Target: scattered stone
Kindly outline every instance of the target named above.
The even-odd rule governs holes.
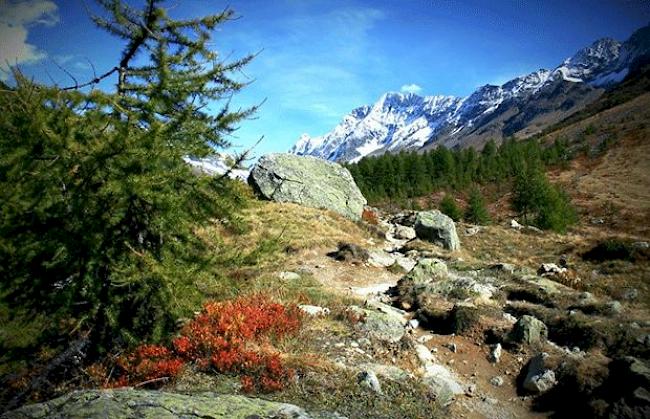
[[[280,279],[288,281],[296,281],[301,279],[301,277],[298,273],[287,271],[283,271],[285,272],[280,272],[278,276],[279,276]]]
[[[299,305],[298,308],[305,313],[311,316],[326,316],[330,314],[330,309],[325,307],[316,306],[310,305]]]
[[[479,233],[481,229],[479,226],[470,226],[472,227],[468,227],[465,231],[466,236],[473,236]]]
[[[509,313],[504,312],[502,316],[504,320],[508,321],[509,323],[514,324],[517,322],[517,318]]]
[[[492,351],[490,355],[490,361],[495,363],[499,363],[502,353],[502,347],[500,343],[497,343]]]
[[[365,309],[355,306],[350,306],[347,311],[358,320],[354,326],[359,330],[366,333],[371,336],[383,341],[392,342],[398,342],[404,336],[405,332],[404,328],[406,321],[400,314],[394,311],[381,311],[377,308],[371,309]],[[378,305],[386,306],[380,303],[374,303]]]
[[[454,343],[450,343],[446,345],[445,345],[451,352],[456,353],[457,353],[458,349],[456,344]]]
[[[425,367],[430,364],[434,362],[434,358],[430,350],[425,346],[421,344],[416,344],[415,347],[416,355],[421,364]]]
[[[516,343],[519,343],[531,345],[538,345],[544,343],[548,337],[548,330],[545,324],[533,316],[527,315],[523,315],[514,326],[509,336],[510,340]]]
[[[510,223],[510,227],[517,230],[520,230],[524,227],[514,219],[511,219]]]
[[[650,243],[645,241],[640,241],[632,243],[632,247],[633,247],[636,249],[646,249],[650,248]]]
[[[373,363],[368,364],[364,364],[359,367],[364,371],[370,371],[374,373],[377,377],[380,377],[394,381],[401,381],[409,378],[413,375],[409,373],[398,367],[392,365],[388,365]]]
[[[540,353],[540,354],[532,358],[529,363],[527,373],[523,383],[524,389],[530,392],[538,394],[543,393],[549,390],[557,384],[555,374],[552,370],[545,368],[545,361],[548,356],[548,353]]]
[[[310,207],[328,209],[343,215],[354,220],[360,220],[366,201],[348,170],[336,163],[309,156],[300,156],[284,153],[262,155],[251,171],[248,181],[256,193],[263,198],[280,202],[291,202]]]
[[[420,259],[415,266],[400,282],[405,280],[415,285],[422,285],[438,279],[443,279],[447,277],[448,273],[447,266],[443,260],[432,258],[427,258],[423,259]]]
[[[412,227],[397,224],[396,223],[394,232],[394,236],[396,239],[405,240],[411,240],[416,238],[416,232],[414,228]]]
[[[456,395],[463,394],[464,392],[463,386],[457,381],[453,374],[445,366],[438,364],[430,364],[425,368],[425,372],[422,378],[422,382],[428,386],[436,397],[436,399],[441,406],[446,406],[452,403]]]
[[[419,212],[416,217],[416,220],[414,228],[418,238],[429,241],[433,243],[441,246],[449,250],[460,250],[460,242],[457,235],[455,225],[452,219],[437,210],[431,211]]]
[[[561,275],[566,273],[568,269],[559,266],[553,263],[543,263],[537,271],[538,275],[543,276],[548,276]]]
[[[496,387],[501,387],[504,383],[504,379],[500,376],[496,376],[492,378],[491,377],[490,382],[491,384]]]
[[[359,384],[368,388],[378,394],[383,394],[379,380],[375,372],[371,371],[361,371],[357,377]]]
[[[470,397],[473,397],[478,394],[477,393],[478,389],[476,384],[470,384],[467,388],[465,394]]]
[[[623,309],[622,304],[618,301],[614,300],[607,303],[606,302],[606,306],[608,314],[618,314],[622,313]]]
[[[420,343],[425,343],[434,338],[432,337],[434,336],[427,334],[421,336],[416,340]]]
[[[368,264],[375,267],[388,267],[392,265],[396,262],[395,258],[390,255],[384,251],[378,251],[374,250],[368,252],[369,256],[368,260]]]
[[[409,319],[408,326],[412,329],[417,329],[419,325],[419,321],[416,319],[411,319],[410,321]]]
[[[636,300],[638,297],[639,293],[638,289],[634,288],[628,288],[623,292],[622,297],[625,300],[629,301]]]

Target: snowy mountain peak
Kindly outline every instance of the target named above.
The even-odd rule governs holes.
[[[610,38],[603,38],[578,51],[553,70],[542,69],[515,78],[500,86],[488,84],[480,87],[467,97],[463,98],[451,96],[422,96],[412,93],[386,92],[374,104],[356,108],[349,114],[330,132],[320,137],[301,136],[290,152],[301,155],[311,155],[330,160],[343,161],[357,161],[366,155],[405,150],[417,150],[426,145],[441,143],[451,146],[462,145],[463,138],[489,133],[483,127],[508,110],[516,112],[532,103],[539,94],[546,98],[564,94],[562,88],[556,92],[554,87],[559,83],[586,84],[585,91],[598,87],[609,86],[619,82],[627,75],[629,66],[635,58],[650,51],[650,25],[635,32],[629,40],[623,43]],[[534,118],[535,112],[545,112],[533,107],[522,118]],[[513,122],[521,130],[522,124]],[[569,108],[573,101],[567,101]]]

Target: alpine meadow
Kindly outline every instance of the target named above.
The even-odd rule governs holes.
[[[0,8],[0,419],[188,417],[223,418],[650,418],[650,121],[650,3],[646,1],[508,1],[482,2],[326,0],[290,1],[6,0]]]

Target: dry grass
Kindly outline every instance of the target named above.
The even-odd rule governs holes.
[[[552,173],[552,179],[564,185],[583,215],[586,222],[593,218],[602,218],[606,221],[602,228],[612,232],[623,233],[646,239],[650,236],[650,161],[647,157],[650,152],[650,93],[549,134],[548,138],[549,142],[559,138],[566,138],[587,148],[589,153],[598,148],[598,143],[606,139],[613,142],[604,153],[588,158],[582,157],[572,161],[569,169]]]
[[[279,237],[283,244],[296,250],[327,246],[332,246],[341,241],[362,244],[366,242],[367,233],[357,224],[333,212],[304,207],[296,204],[269,202],[261,202],[246,212],[245,216],[250,224],[251,232],[241,238],[245,240],[250,240],[254,242],[265,236]]]

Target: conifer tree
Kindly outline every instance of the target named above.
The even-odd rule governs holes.
[[[95,354],[117,343],[129,343],[144,339],[160,339],[174,324],[176,316],[188,314],[178,296],[188,297],[197,292],[194,282],[213,257],[206,244],[196,236],[195,229],[216,217],[236,220],[236,209],[244,202],[234,185],[225,178],[195,177],[183,159],[188,155],[203,157],[228,144],[226,136],[255,109],[232,111],[225,105],[219,112],[209,113],[207,104],[220,103],[245,86],[231,76],[251,60],[251,56],[226,63],[208,48],[213,29],[233,17],[231,10],[197,19],[175,20],[169,17],[160,0],[147,0],[139,11],[118,0],[99,0],[103,13],[93,18],[96,24],[122,40],[124,47],[119,63],[88,83],[61,88],[36,85],[16,72],[17,87],[0,91],[0,198],[3,202],[0,218],[0,299],[15,307],[39,307],[56,323],[57,319],[77,331],[87,331]],[[100,81],[115,80],[115,92],[104,92],[95,88]]]
[[[486,207],[484,199],[480,191],[476,186],[470,192],[468,203],[464,217],[465,221],[475,224],[482,225],[490,223],[491,219],[488,211]]]
[[[567,195],[561,190],[550,183],[540,167],[530,166],[521,172],[515,179],[512,203],[513,207],[520,215],[526,223],[531,223],[543,229],[549,229],[560,232],[565,232],[567,227],[575,223],[577,219],[575,211]]]
[[[453,197],[449,194],[445,194],[443,198],[440,203],[440,207],[439,208],[442,213],[448,216],[454,221],[458,221],[462,218],[462,213],[460,209],[457,205]]]

